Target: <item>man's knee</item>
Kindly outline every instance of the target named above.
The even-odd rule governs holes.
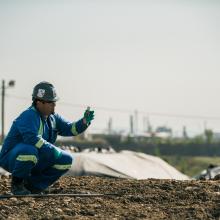
[[[62,159],[66,162],[64,163],[71,164],[72,164],[73,158],[70,154],[67,154],[63,155],[64,159]]]
[[[72,164],[73,159],[71,155],[71,154],[68,153],[64,151],[63,150],[62,155],[56,162],[57,163],[53,165],[53,169],[54,168],[61,171],[66,171],[70,169]]]
[[[71,164],[72,164],[73,158],[71,154],[63,150],[61,150],[61,155],[58,160],[60,163]]]

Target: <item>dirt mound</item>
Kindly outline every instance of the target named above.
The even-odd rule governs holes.
[[[120,196],[100,197],[79,197],[73,198],[67,197],[45,198],[13,198],[0,200],[0,219],[55,219],[59,220],[64,219],[158,219],[220,219],[220,181],[186,181],[164,180],[148,179],[150,180],[137,180],[91,177],[63,177],[52,187],[51,192],[56,193],[118,193]],[[8,193],[10,188],[10,181],[7,177],[0,179],[0,187],[1,193]]]

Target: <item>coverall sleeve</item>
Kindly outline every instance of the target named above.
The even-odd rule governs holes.
[[[42,138],[42,134],[40,131],[41,124],[40,123],[40,117],[36,115],[37,114],[33,111],[26,111],[19,116],[16,121],[16,126],[23,139],[23,143],[27,144],[32,145],[38,148],[47,147],[52,148],[55,146],[53,145]]]
[[[83,119],[81,119],[76,122],[70,122],[65,119],[61,116],[57,114],[55,114],[56,122],[56,129],[58,130],[58,134],[62,136],[75,136],[83,132],[87,129],[88,125],[87,125],[83,123]]]

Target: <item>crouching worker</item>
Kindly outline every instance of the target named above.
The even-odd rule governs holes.
[[[58,100],[54,86],[47,82],[41,82],[34,87],[32,97],[33,104],[15,119],[3,144],[0,156],[0,165],[5,169],[12,174],[11,190],[14,195],[22,195],[34,193],[41,193],[49,186],[55,182],[59,178],[70,169],[73,159],[71,155],[53,145],[58,135],[65,136],[74,136],[85,131],[90,124],[94,117],[94,111],[86,110],[82,119],[76,122],[69,122],[55,112],[56,101]]]

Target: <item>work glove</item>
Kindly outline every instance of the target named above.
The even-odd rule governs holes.
[[[54,147],[53,150],[54,155],[55,159],[58,159],[61,155],[62,153],[60,149],[56,147]]]
[[[86,125],[90,125],[92,120],[94,119],[94,111],[91,111],[89,106],[88,108],[87,106],[86,112],[85,110],[83,120]]]

